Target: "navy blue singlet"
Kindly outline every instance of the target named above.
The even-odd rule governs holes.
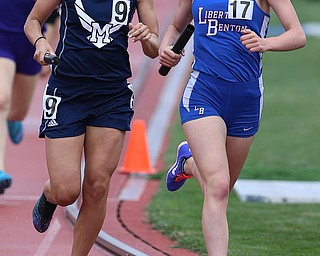
[[[93,86],[100,87],[102,81],[106,87],[106,82],[117,82],[124,81],[131,76],[131,71],[128,52],[128,25],[131,21],[135,10],[137,6],[137,0],[64,0],[61,4],[61,17],[60,40],[58,44],[56,53],[60,58],[61,62],[54,71],[54,75],[58,79],[69,80],[71,87],[74,80],[74,87],[78,84],[89,83]]]

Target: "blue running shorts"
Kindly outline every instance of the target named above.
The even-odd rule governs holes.
[[[90,90],[80,90],[77,88],[71,88],[67,89],[69,85],[60,85],[61,81],[50,79],[43,96],[43,111],[42,122],[40,126],[39,137],[42,138],[46,136],[50,138],[61,138],[78,136],[84,134],[87,126],[114,128],[125,131],[129,131],[132,117],[134,112],[133,107],[133,90],[132,85],[125,80],[120,87],[117,81],[115,86],[122,89],[115,92],[97,92]]]
[[[12,33],[8,32],[0,31],[0,57],[7,58],[13,60],[16,64],[16,73],[27,75],[34,75],[38,74],[41,70],[41,65],[35,61],[33,57],[35,50],[33,46],[29,41],[25,35],[21,33]]]
[[[226,124],[228,136],[241,137],[246,138],[254,135],[258,130],[260,122],[263,105],[263,90],[264,92],[262,77],[254,81],[245,83],[238,83],[228,82],[198,71],[193,71],[185,88],[180,103],[180,110],[181,122],[182,124],[189,121],[210,116],[218,116],[222,118]]]

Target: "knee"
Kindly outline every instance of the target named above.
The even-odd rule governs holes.
[[[51,190],[52,196],[56,204],[57,204],[61,206],[67,206],[74,203],[76,201],[80,194],[80,187],[78,186],[73,186],[69,184],[65,185],[61,184],[58,184],[60,185],[55,187],[51,186]]]
[[[87,196],[89,196],[93,202],[97,202],[101,200],[105,200],[107,197],[109,189],[110,179],[106,180],[108,181],[103,181],[102,179],[98,179],[92,182],[92,183],[85,192],[87,193]]]
[[[210,177],[205,183],[205,187],[203,191],[205,192],[205,195],[209,197],[216,201],[227,201],[229,196],[230,186],[230,182],[228,178],[229,177]]]
[[[9,109],[10,99],[10,95],[7,93],[2,93],[0,96],[0,110],[3,111]]]

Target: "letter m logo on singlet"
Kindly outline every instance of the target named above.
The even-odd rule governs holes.
[[[106,24],[101,30],[101,28],[99,24],[100,23],[94,22],[91,24],[92,28],[91,35],[88,39],[95,45],[99,48],[100,48],[107,44],[111,42],[111,38],[109,36],[110,24]]]
[[[89,41],[98,48],[102,48],[104,46],[108,44],[113,40],[110,35],[114,32],[118,30],[119,30],[122,25],[126,24],[127,20],[128,19],[122,20],[125,22],[114,24],[110,23],[101,28],[100,24],[97,22],[86,13],[83,5],[81,0],[76,0],[75,3],[75,8],[78,15],[81,23],[83,27],[84,28],[91,33],[91,35],[87,37]],[[122,17],[126,16],[128,16],[129,8],[123,8],[119,10],[125,10],[121,12]],[[123,6],[127,6],[130,2],[131,1],[121,1],[121,3],[124,3]],[[115,1],[118,2],[117,0]]]

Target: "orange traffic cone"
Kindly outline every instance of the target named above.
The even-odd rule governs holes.
[[[125,156],[124,163],[123,167],[119,168],[120,172],[125,173],[133,173],[152,174],[156,172],[151,166],[148,148],[147,142],[146,129],[145,124],[143,120],[135,120],[133,123],[132,128],[128,142],[127,150]]]

